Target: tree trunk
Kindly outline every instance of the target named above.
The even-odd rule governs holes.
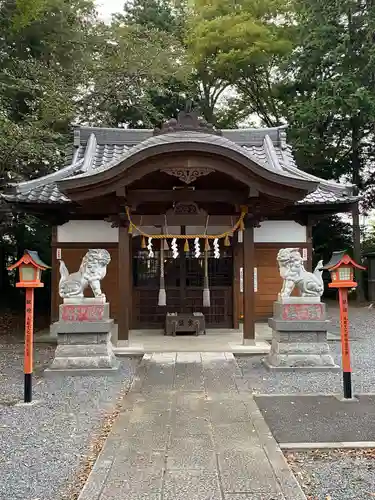
[[[7,268],[6,259],[6,255],[3,247],[0,244],[0,296],[4,298],[4,299],[9,296],[8,293],[9,293],[10,285],[9,274]]]
[[[352,210],[353,226],[354,259],[357,263],[361,263],[362,258],[361,249],[361,242],[360,219],[360,213],[358,203],[355,204]],[[359,304],[365,301],[364,287],[363,284],[362,273],[358,268],[355,273],[356,280],[358,284],[356,297]]]
[[[355,194],[358,195],[361,182],[360,169],[361,167],[360,152],[359,127],[357,119],[353,118],[351,121],[352,129],[352,181],[355,186]],[[358,201],[353,207],[352,211],[353,227],[353,241],[354,259],[357,263],[361,263],[362,258],[361,245],[360,214]],[[355,273],[356,280],[358,284],[356,297],[358,303],[364,302],[365,298],[363,282],[363,274],[360,270],[356,270]]]

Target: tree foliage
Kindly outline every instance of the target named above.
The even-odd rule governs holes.
[[[206,119],[221,128],[237,127],[244,123],[271,126],[287,122],[291,125],[289,138],[296,149],[298,166],[321,177],[353,182],[361,194],[363,207],[369,209],[375,206],[375,176],[372,164],[375,155],[373,126],[375,115],[375,2],[368,0],[167,0],[132,0],[106,25],[97,18],[94,0],[0,0],[0,190],[5,184],[46,174],[61,166],[73,123],[110,126],[154,127],[164,120],[175,116],[184,106],[187,98],[192,98]],[[28,245],[40,249],[49,236],[49,228],[31,217],[6,213],[0,205],[0,215],[2,242],[0,246],[0,290],[6,281],[4,271],[7,260]],[[315,254],[327,257],[332,250],[353,244],[347,225],[334,216],[314,228]],[[358,252],[358,232],[354,242]],[[358,213],[354,220],[358,230]]]
[[[93,76],[90,82],[88,92],[83,101],[83,114],[90,122],[110,126],[117,126],[124,123],[134,127],[146,126],[150,127],[162,119],[160,111],[155,105],[152,96],[165,94],[167,90],[165,83],[174,81],[176,86],[183,84],[187,77],[184,51],[178,40],[168,33],[162,32],[155,28],[149,28],[136,24],[124,25],[120,20],[116,20],[109,26],[102,26],[98,36],[98,48],[95,59]]]
[[[187,39],[188,49],[202,82],[204,100],[209,109],[209,114],[214,115],[214,110],[224,92],[229,89],[237,95],[237,109],[246,110],[248,116],[255,114],[265,125],[272,126],[280,123],[282,118],[279,108],[279,68],[285,56],[289,54],[293,46],[287,7],[289,3],[279,0],[266,0],[261,2],[256,0],[241,0],[234,3],[229,0],[195,0],[193,13],[190,18]]]
[[[296,10],[295,14],[298,28],[298,44],[291,60],[291,98],[288,107],[294,142],[303,166],[326,178],[346,179],[352,182],[362,190],[365,186],[365,173],[367,164],[372,155],[373,125],[375,114],[375,95],[374,78],[375,46],[374,42],[375,24],[375,3],[361,0],[295,0]]]

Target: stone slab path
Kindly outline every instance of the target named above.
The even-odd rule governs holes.
[[[238,390],[237,380],[242,376],[232,353],[158,353],[144,356],[126,402],[97,461],[79,500],[280,500],[302,500],[306,499],[250,394]]]

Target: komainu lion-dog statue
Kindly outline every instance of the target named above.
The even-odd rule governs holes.
[[[286,248],[280,250],[277,256],[277,260],[279,267],[280,275],[283,280],[283,285],[279,297],[284,298],[290,297],[295,287],[297,287],[302,297],[322,297],[324,290],[324,285],[322,277],[323,267],[323,261],[319,261],[313,273],[307,271],[305,270],[302,257],[298,248]]]
[[[105,294],[102,293],[100,281],[106,276],[107,271],[107,267],[111,260],[109,252],[104,249],[90,249],[83,258],[78,272],[70,274],[64,262],[60,260],[60,272],[59,293],[62,298],[83,298],[85,289],[90,286],[95,297],[105,299]]]

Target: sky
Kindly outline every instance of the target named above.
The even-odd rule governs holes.
[[[122,11],[124,6],[125,0],[96,0],[97,7],[100,14],[104,19],[109,20],[111,16],[113,13]]]

